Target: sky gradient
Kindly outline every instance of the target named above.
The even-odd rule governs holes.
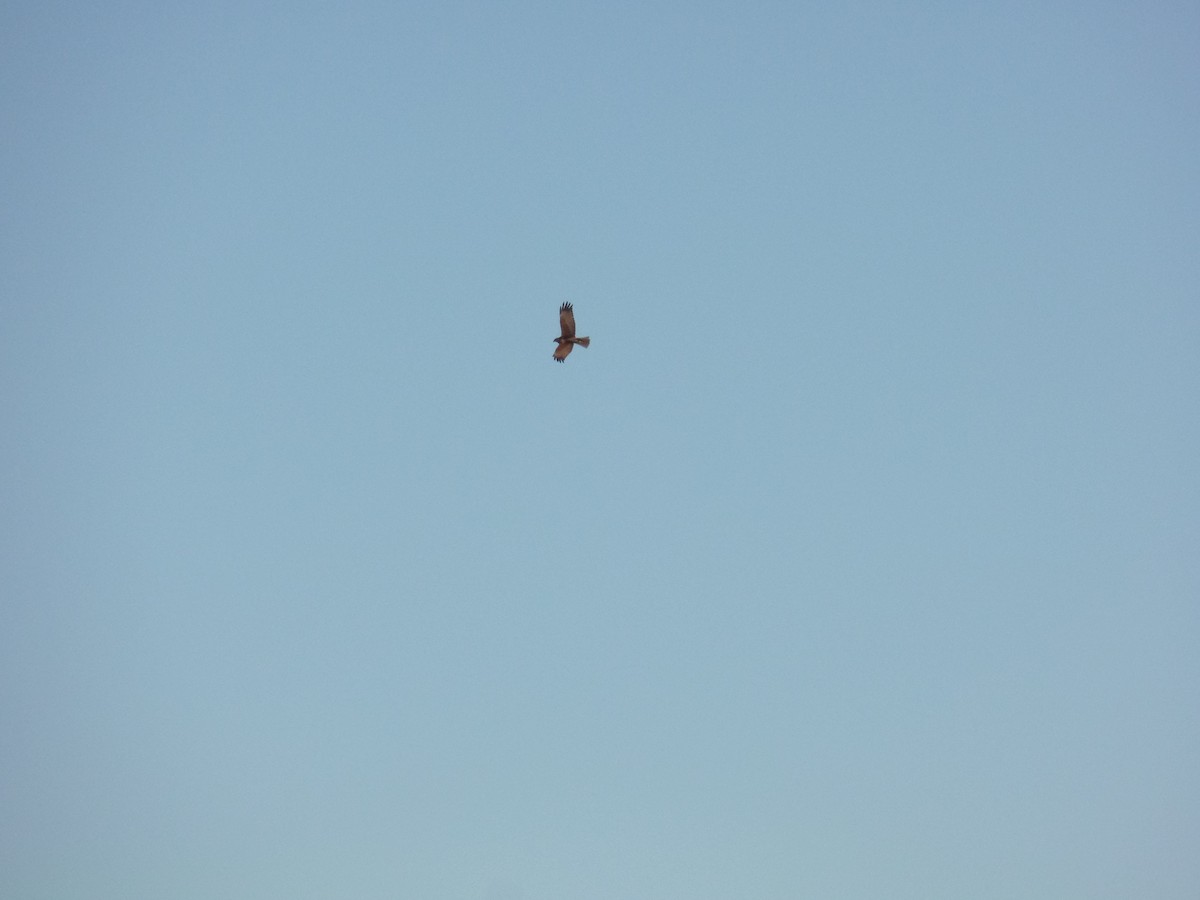
[[[331,897],[443,900],[703,900],[707,898],[1196,898],[1200,837],[1200,10],[1192,3],[816,4],[764,3],[50,3],[0,7],[0,712],[0,896],[22,900]],[[553,363],[558,304],[568,299],[591,346]]]

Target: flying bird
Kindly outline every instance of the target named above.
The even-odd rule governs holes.
[[[552,357],[561,364],[570,353],[574,345],[578,344],[586,348],[590,343],[590,337],[575,337],[576,329],[572,304],[568,302],[561,305],[560,310],[561,337],[553,339],[558,345]]]

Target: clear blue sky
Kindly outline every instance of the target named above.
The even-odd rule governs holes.
[[[417,898],[424,900],[699,900],[710,898],[1189,898],[1200,883],[1200,16],[1195,3],[46,3],[0,9],[0,897],[22,900]],[[550,359],[564,299],[593,343],[559,366]]]

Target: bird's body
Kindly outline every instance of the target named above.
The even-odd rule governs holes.
[[[568,302],[561,305],[560,310],[560,318],[561,336],[553,340],[558,345],[553,355],[554,359],[559,362],[564,362],[566,357],[571,351],[574,345],[578,344],[586,348],[590,343],[590,337],[575,337],[575,324],[572,304]]]

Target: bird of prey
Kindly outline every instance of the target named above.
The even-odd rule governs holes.
[[[561,305],[560,310],[561,337],[553,339],[558,345],[552,357],[561,364],[570,353],[574,345],[578,344],[586,348],[590,343],[590,337],[575,337],[576,329],[572,304],[568,302]]]

